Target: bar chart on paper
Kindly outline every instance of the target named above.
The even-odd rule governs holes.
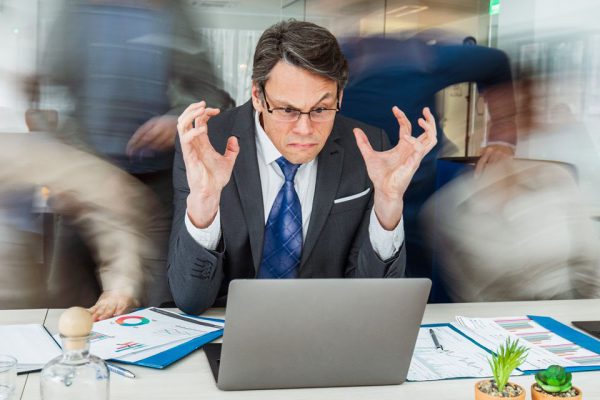
[[[497,348],[508,338],[519,338],[525,346],[529,348],[527,359],[520,369],[525,371],[544,369],[553,364],[569,367],[600,366],[600,355],[566,339],[558,334],[545,328],[537,322],[526,316],[519,317],[479,318],[456,317],[457,327],[492,351]]]

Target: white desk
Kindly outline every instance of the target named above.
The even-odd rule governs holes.
[[[199,350],[165,370],[160,371],[134,366],[130,368],[138,376],[134,380],[111,374],[111,399],[186,399],[203,400],[234,399],[308,399],[348,400],[352,399],[403,400],[423,400],[443,398],[445,400],[469,400],[474,398],[473,387],[477,379],[411,383],[393,386],[338,388],[229,392],[219,391],[215,385],[214,380],[203,352]],[[600,319],[600,299],[589,300],[528,302],[492,303],[439,304],[428,306],[424,318],[424,323],[448,322],[456,315],[483,317],[522,315],[530,314],[551,316],[567,324],[572,320]],[[584,399],[600,399],[600,372],[574,373],[573,383],[584,390]],[[0,321],[4,323],[41,322],[46,310],[24,311],[0,311]],[[21,376],[18,383],[25,386],[20,399],[27,400],[39,399],[39,373],[31,373],[26,381]],[[50,331],[55,331],[60,310],[50,310],[44,321]],[[529,397],[529,388],[533,381],[533,376],[523,376],[510,379],[527,388]],[[206,314],[212,316],[223,316],[223,310],[214,310]]]

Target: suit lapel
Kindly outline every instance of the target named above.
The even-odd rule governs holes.
[[[261,261],[263,248],[265,220],[260,175],[258,166],[253,109],[251,101],[243,107],[248,107],[236,123],[231,133],[237,136],[240,147],[240,151],[233,172],[233,176],[239,195],[248,230],[254,268],[257,272]],[[342,173],[344,151],[342,146],[338,143],[340,132],[336,123],[326,144],[318,157],[317,173],[312,211],[307,234],[303,249],[300,268],[305,264],[309,257],[325,224],[337,192]]]
[[[236,122],[232,134],[237,136],[240,148],[233,172],[235,182],[240,199],[248,230],[252,254],[253,264],[256,272],[260,264],[263,247],[264,227],[264,210],[260,177],[257,158],[257,152],[255,139],[254,112],[251,102],[243,106],[248,108]]]
[[[335,124],[332,132],[326,144],[318,157],[318,163],[314,199],[308,230],[303,248],[302,256],[300,266],[301,269],[309,257],[325,224],[337,192],[342,173],[344,151],[342,146],[338,142],[340,132],[337,124]]]

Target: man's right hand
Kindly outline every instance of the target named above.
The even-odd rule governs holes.
[[[181,143],[183,157],[187,172],[187,179],[190,190],[187,200],[187,212],[192,223],[199,228],[205,228],[211,225],[218,210],[221,192],[224,186],[229,182],[235,161],[239,152],[239,145],[236,137],[232,136],[228,139],[225,152],[222,156],[214,149],[209,140],[208,135],[207,123],[210,118],[219,114],[220,109],[207,108],[205,101],[190,105],[179,117],[177,127]]]

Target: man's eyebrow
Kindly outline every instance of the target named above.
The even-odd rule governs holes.
[[[315,106],[324,100],[329,98],[332,97],[332,93],[328,92],[322,96],[315,104]]]
[[[281,104],[280,108],[281,107],[288,107],[292,109],[298,110],[302,110],[298,107],[286,101],[283,101],[276,98],[271,99],[276,101],[276,102]],[[311,108],[312,110],[318,104],[324,100],[328,99],[333,97],[333,94],[331,92],[327,92],[317,101],[314,104]]]

